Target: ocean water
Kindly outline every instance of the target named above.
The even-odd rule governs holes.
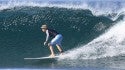
[[[0,69],[16,69],[14,70],[21,69],[25,70],[31,69],[35,70],[44,69],[51,69],[56,70],[54,69],[74,70],[78,69],[79,70],[83,69],[84,70],[124,70],[125,68],[125,21],[124,17],[125,15],[125,11],[124,7],[125,3],[124,0],[112,0],[108,1],[108,0],[105,1],[97,0],[45,0],[47,1],[41,0],[0,0]],[[41,28],[40,28],[42,24],[46,24],[51,28],[56,30],[63,35],[64,38],[62,44],[65,51],[64,55],[60,56],[58,60],[50,60],[46,61],[38,60],[24,60],[25,57],[37,57],[48,56],[50,53],[48,47],[43,45],[43,43],[45,39],[45,35],[41,30]],[[58,54],[56,47],[54,48],[56,53]]]

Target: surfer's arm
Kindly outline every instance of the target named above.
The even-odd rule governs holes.
[[[44,42],[48,42],[49,38],[49,33],[47,29],[46,34],[46,41]]]
[[[46,34],[46,39],[44,43],[44,45],[46,45],[49,39],[49,33],[47,29]]]

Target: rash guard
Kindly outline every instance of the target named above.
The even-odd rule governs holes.
[[[52,29],[47,29],[46,32],[46,43],[48,41],[49,37],[55,38],[54,37],[59,34],[58,32]]]

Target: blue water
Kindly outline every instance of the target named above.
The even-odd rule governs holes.
[[[0,68],[5,69],[19,69],[23,70],[28,69],[55,69],[53,70],[59,69],[70,70],[74,69],[93,70],[120,70],[125,69],[124,64],[125,66],[125,57],[124,59],[125,51],[125,47],[124,49],[125,43],[125,36],[124,31],[125,33],[124,26],[125,26],[124,19],[125,14],[124,11],[124,7],[125,3],[123,0],[119,1],[117,0],[107,1],[103,1],[99,0],[95,1],[91,0],[87,1],[78,0],[68,0],[70,1],[64,0],[48,0],[44,1],[38,0],[13,0],[0,0],[0,55]],[[41,25],[46,23],[50,28],[52,28],[56,30],[64,36],[64,39],[62,43],[63,47],[65,51],[63,57],[60,57],[59,60],[54,61],[48,60],[49,61],[35,60],[24,60],[25,57],[37,57],[48,56],[50,53],[48,47],[44,46],[43,43],[45,39],[45,34],[40,30]],[[55,47],[55,53],[59,53]]]
[[[124,69],[119,69],[109,68],[111,69],[105,68],[96,68],[90,67],[86,67],[84,68],[60,68],[56,69],[52,68],[51,69],[47,68],[39,69],[29,69],[25,68],[27,69],[20,68],[8,69],[11,70],[122,70]],[[7,69],[0,69],[1,70],[9,70]]]

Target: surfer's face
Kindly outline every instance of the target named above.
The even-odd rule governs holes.
[[[45,32],[46,32],[46,29],[42,28],[42,31]]]

